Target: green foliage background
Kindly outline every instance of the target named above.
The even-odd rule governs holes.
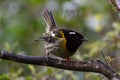
[[[120,26],[119,19],[118,15],[114,11],[109,2],[110,1],[104,0],[0,0],[0,49],[1,49],[19,54],[23,54],[35,56],[43,56],[45,52],[44,51],[43,44],[41,41],[37,42],[33,41],[37,38],[41,36],[45,31],[45,26],[46,26],[42,16],[42,11],[43,13],[44,9],[49,9],[53,11],[57,24],[58,25],[64,27],[70,28],[77,31],[82,33],[89,41],[88,43],[84,43],[79,49],[73,57],[73,59],[80,60],[87,60],[99,58],[104,61],[104,60],[100,53],[98,52],[102,51],[106,58],[110,66],[114,68],[119,74],[120,68],[120,62],[119,64],[120,56]],[[48,77],[51,80],[106,80],[106,78],[99,74],[93,73],[78,72],[72,71],[63,70],[47,67],[36,66],[24,64],[21,64],[9,61],[0,60],[0,80],[47,80]]]

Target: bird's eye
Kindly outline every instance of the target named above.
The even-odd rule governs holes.
[[[75,35],[75,38],[78,39],[79,38],[78,35]]]

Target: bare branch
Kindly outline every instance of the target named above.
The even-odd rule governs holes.
[[[89,72],[93,72],[102,74],[108,78],[108,79],[113,80],[120,80],[120,76],[109,66],[106,64],[105,64],[100,60],[99,59],[86,61],[73,61],[73,60],[69,62],[65,60],[61,60],[57,59],[49,58],[34,56],[30,56],[17,54],[9,52],[1,51],[0,52],[0,59],[8,60],[21,63],[30,64],[34,65],[47,66],[57,68],[69,70],[80,71]]]
[[[119,5],[117,4],[118,2],[114,0],[110,0],[113,5],[117,10],[118,11],[120,11]]]
[[[118,15],[120,19],[120,0],[109,0],[115,11]]]

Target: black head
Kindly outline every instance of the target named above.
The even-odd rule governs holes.
[[[84,38],[83,35],[82,35],[79,33],[75,31],[67,29],[60,29],[62,30],[67,41],[66,46],[67,46],[67,50],[72,53],[73,51],[73,53],[76,52],[76,51],[78,48],[82,43],[83,42],[88,40]]]

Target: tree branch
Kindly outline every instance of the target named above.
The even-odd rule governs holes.
[[[120,80],[120,76],[109,66],[106,64],[105,64],[101,61],[99,59],[86,61],[73,61],[73,60],[69,62],[65,60],[61,60],[57,59],[49,58],[34,56],[30,56],[17,54],[9,52],[1,51],[0,52],[0,59],[8,60],[21,63],[30,64],[34,65],[47,66],[57,68],[69,70],[80,71],[89,72],[93,72],[102,74],[108,78],[108,79],[113,80]]]
[[[118,15],[120,19],[120,0],[109,0],[115,11]]]

